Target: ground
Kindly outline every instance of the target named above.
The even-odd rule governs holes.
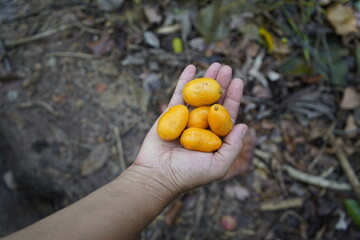
[[[211,63],[217,61],[232,67],[234,76],[241,77],[245,83],[244,97],[237,120],[250,126],[243,150],[226,179],[194,190],[180,197],[159,216],[141,235],[138,239],[360,239],[360,229],[347,213],[344,204],[345,199],[360,197],[357,177],[360,172],[359,153],[360,97],[359,90],[360,54],[356,2],[338,6],[334,1],[309,1],[308,5],[292,1],[285,3],[279,1],[264,3],[260,1],[172,1],[155,2],[135,1],[46,1],[0,0],[0,194],[0,236],[6,235],[32,223],[72,203],[115,178],[134,161],[143,138],[158,116],[165,108],[183,68],[188,64],[195,64],[198,70],[197,76],[201,76]],[[339,12],[350,17],[339,23],[331,18]]]

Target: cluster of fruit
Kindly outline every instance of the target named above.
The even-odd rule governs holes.
[[[219,104],[213,104],[219,100],[223,93],[223,91],[220,85],[216,80],[209,78],[197,78],[187,83],[182,90],[182,95],[185,102],[189,105],[195,107],[189,114],[189,109],[184,105],[176,105],[172,107],[165,113],[161,117],[158,122],[157,129],[158,135],[165,141],[171,141],[177,139],[181,134],[180,141],[181,145],[187,149],[205,152],[210,152],[215,151],[221,147],[223,141],[219,138],[225,136],[232,130],[233,124],[230,115],[225,107]]]

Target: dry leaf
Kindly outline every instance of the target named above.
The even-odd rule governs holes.
[[[63,93],[52,97],[52,101],[58,103],[62,103],[66,100],[67,96],[66,93]]]
[[[153,47],[158,48],[160,47],[160,42],[158,38],[153,32],[149,31],[145,31],[143,35],[144,37],[145,42],[149,45]]]
[[[241,151],[237,158],[224,178],[224,179],[228,179],[238,175],[246,171],[249,167],[253,157],[255,145],[256,143],[255,133],[254,129],[249,128],[244,138],[243,146]]]
[[[107,84],[105,83],[100,83],[96,88],[96,92],[100,94],[106,91],[107,89]]]
[[[297,131],[295,127],[293,122],[289,120],[281,120],[280,125],[281,130],[284,141],[286,145],[287,150],[291,153],[294,153],[296,149],[297,145],[296,141],[295,140],[297,136]]]
[[[331,6],[327,9],[325,14],[327,19],[335,29],[336,33],[339,35],[344,36],[358,31],[356,23],[356,17],[354,11],[351,7],[340,5],[342,4],[337,4]]]
[[[344,91],[342,100],[340,104],[340,107],[343,109],[354,109],[360,107],[360,94],[352,87],[346,87]]]
[[[258,54],[260,49],[260,45],[256,42],[252,41],[250,41],[247,45],[246,49],[245,47],[246,55],[252,56],[250,57],[254,57],[258,55],[256,54]]]
[[[110,154],[110,150],[106,144],[104,143],[100,143],[102,144],[97,145],[90,153],[87,158],[83,160],[81,170],[81,175],[86,176],[99,169],[105,164],[107,159]]]
[[[169,226],[173,225],[174,222],[180,213],[183,206],[183,201],[178,200],[174,202],[168,212],[166,213],[165,218],[165,223],[168,227]]]
[[[232,197],[237,199],[241,201],[243,201],[250,196],[250,193],[248,189],[240,185],[236,185],[232,186],[226,186],[225,189],[225,193]]]
[[[92,52],[95,57],[99,57],[103,56],[108,53],[113,49],[115,45],[115,41],[112,39],[111,39],[109,35],[105,35],[100,39],[99,40],[94,42],[88,43],[88,47],[92,50]]]
[[[345,128],[344,130],[346,134],[349,138],[353,138],[357,137],[358,130],[357,126],[355,122],[355,120],[352,114],[350,114],[347,118]]]
[[[304,76],[300,77],[300,80],[304,83],[309,84],[313,84],[317,83],[324,78],[322,75],[318,74],[319,75],[309,76]]]
[[[157,8],[154,7],[150,5],[146,5],[144,8],[144,13],[146,17],[150,24],[151,23],[160,23],[162,21],[162,17],[159,13],[157,9]]]
[[[276,124],[272,121],[267,118],[263,118],[265,119],[262,119],[260,124],[261,128],[267,130],[271,130],[275,128],[276,126]]]
[[[97,0],[96,2],[98,7],[102,10],[107,11],[113,11],[121,7],[124,1],[125,0]]]
[[[272,94],[269,88],[266,88],[262,86],[258,85],[256,85],[252,90],[252,94],[256,97],[264,99],[270,99],[272,98]]]

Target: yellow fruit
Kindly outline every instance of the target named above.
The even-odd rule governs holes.
[[[208,116],[208,120],[211,131],[215,133],[216,135],[221,136],[225,136],[232,130],[233,124],[230,115],[227,110],[226,108],[219,104],[215,104],[210,107],[210,108]]]
[[[182,91],[183,98],[186,103],[192,106],[198,107],[201,106],[210,105],[214,103],[219,100],[223,92],[223,91],[220,85],[216,80],[209,78],[197,78],[187,83],[184,87]]]
[[[201,128],[205,129],[209,127],[208,120],[208,115],[210,107],[211,106],[203,106],[201,107],[195,108],[195,109],[191,111],[189,115],[189,119],[187,125],[188,129],[190,127],[194,127]]]
[[[186,127],[189,116],[189,111],[187,107],[183,105],[177,105],[172,107],[169,110],[161,116],[158,122],[157,128],[157,132],[161,139],[168,141],[173,140],[179,137],[185,128]]]
[[[204,129],[191,127],[191,128],[186,129],[182,134],[180,138],[180,141],[181,145],[187,149],[205,152],[211,152],[215,151],[221,147],[222,143],[221,139],[212,132],[208,130]]]

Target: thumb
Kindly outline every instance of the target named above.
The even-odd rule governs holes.
[[[231,132],[226,136],[223,143],[221,147],[216,153],[216,157],[218,161],[222,161],[224,165],[223,166],[227,173],[228,170],[231,166],[240,152],[243,144],[243,140],[248,128],[247,125],[243,124],[238,124],[236,125],[235,125]]]

